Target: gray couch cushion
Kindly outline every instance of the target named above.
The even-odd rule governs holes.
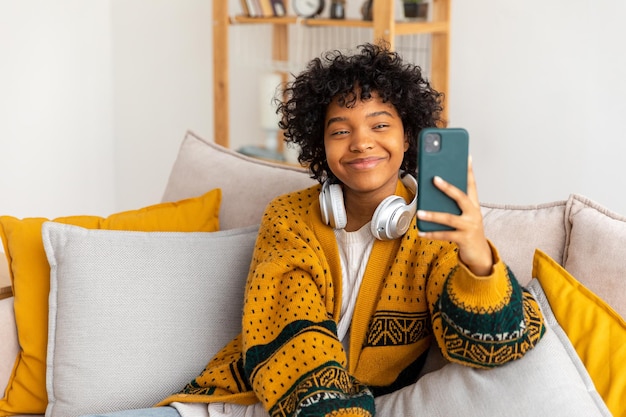
[[[18,353],[19,349],[13,304],[13,297],[0,299],[0,329],[1,333],[0,338],[0,392],[4,392],[10,377],[14,364],[14,360]]]
[[[316,183],[303,168],[268,162],[246,156],[202,139],[192,132],[188,132],[183,141],[171,172],[162,200],[167,201],[174,201],[199,195],[214,188],[222,188],[222,201],[220,213],[220,226],[221,230],[259,224],[266,205],[272,198],[285,193],[309,187]]]
[[[566,213],[566,226],[568,234],[563,262],[564,267],[584,285],[604,300],[623,317],[626,318],[626,217],[617,214],[585,197],[578,195],[572,195],[568,201]]]
[[[532,264],[535,249],[539,248],[558,262],[562,261],[566,238],[564,224],[564,215],[567,201],[555,201],[555,202],[536,205],[516,205],[482,204],[483,219],[486,236],[495,244],[502,258],[510,267],[521,284],[525,285],[531,280]]]

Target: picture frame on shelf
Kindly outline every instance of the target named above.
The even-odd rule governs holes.
[[[404,15],[405,19],[414,20],[427,20],[428,16],[429,3],[425,0],[402,0]]]

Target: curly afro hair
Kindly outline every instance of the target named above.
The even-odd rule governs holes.
[[[333,182],[338,181],[327,165],[324,143],[324,122],[328,105],[333,99],[337,98],[341,106],[353,107],[358,100],[369,100],[374,90],[383,101],[391,103],[396,109],[402,121],[409,144],[409,148],[404,157],[401,169],[415,176],[417,167],[417,140],[419,132],[426,127],[443,126],[441,118],[443,94],[435,91],[424,77],[419,66],[404,62],[398,53],[390,51],[387,44],[377,45],[367,43],[359,46],[357,54],[349,55],[336,50],[327,52],[311,61],[303,72],[296,76],[294,80],[286,85],[284,93],[285,101],[277,100],[278,112],[282,118],[278,126],[284,130],[285,142],[300,146],[299,162],[309,168],[312,178],[322,182],[327,179]]]

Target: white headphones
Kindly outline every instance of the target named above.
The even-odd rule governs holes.
[[[403,184],[414,193],[414,198],[411,203],[407,205],[402,197],[394,195],[385,198],[378,206],[373,215],[371,223],[371,232],[378,240],[390,240],[395,239],[405,234],[408,229],[412,219],[417,210],[417,180],[411,175],[405,175],[402,179]],[[338,184],[330,184],[327,179],[323,185],[319,197],[320,208],[323,222],[336,229],[343,229],[347,223],[347,215],[345,210],[342,186]]]

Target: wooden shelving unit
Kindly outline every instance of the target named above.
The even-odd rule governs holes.
[[[373,0],[373,21],[349,19],[344,20],[330,19],[299,19],[294,16],[280,17],[260,17],[228,16],[228,0],[213,0],[213,48],[214,70],[214,137],[217,144],[229,147],[229,64],[228,49],[229,41],[228,30],[230,25],[245,24],[272,24],[272,60],[286,62],[288,58],[288,25],[301,24],[312,26],[331,26],[373,28],[373,43],[384,39],[394,50],[396,36],[406,36],[416,34],[430,34],[432,39],[431,48],[431,71],[430,80],[435,89],[443,93],[447,98],[448,88],[449,58],[450,0],[432,0],[431,20],[425,22],[395,21],[395,2],[391,0]],[[448,116],[444,107],[444,120]]]

